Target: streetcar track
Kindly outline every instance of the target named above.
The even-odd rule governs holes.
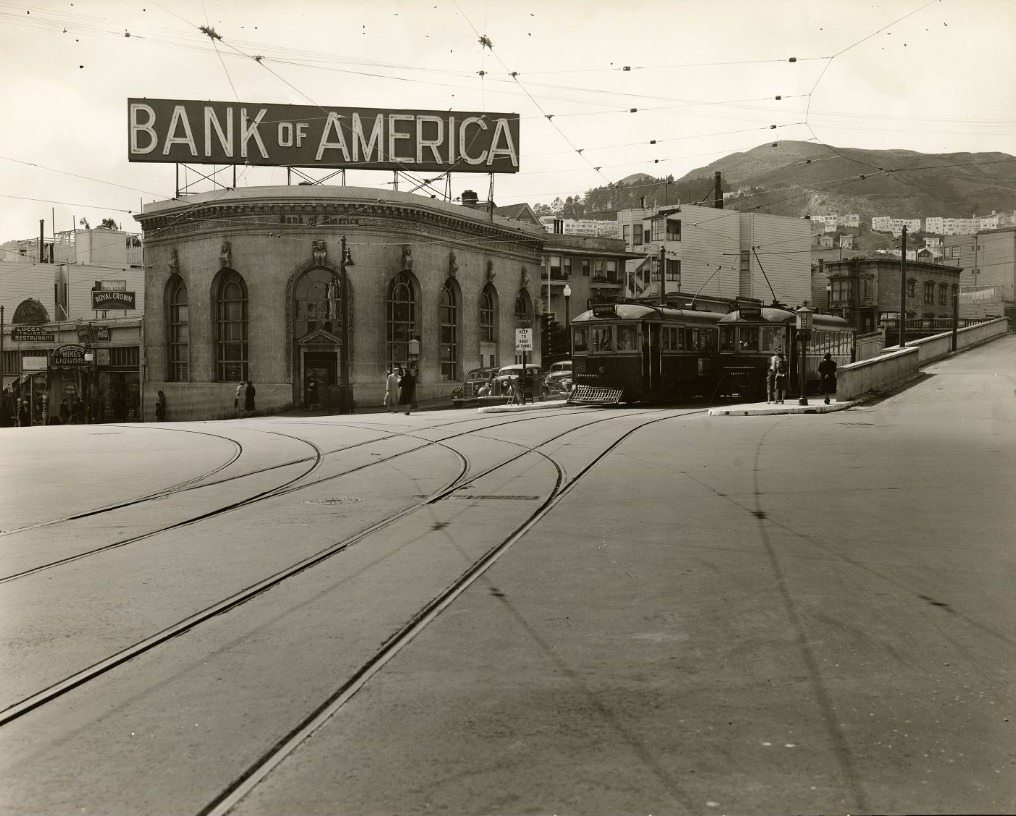
[[[444,486],[425,498],[241,590],[57,682],[5,708],[0,711],[0,728],[140,655],[193,629],[200,624],[226,613],[335,555],[341,553],[373,534],[449,496],[466,485],[509,465],[526,455],[535,453],[552,462],[559,473],[558,485],[565,476],[563,466],[538,449],[571,433],[585,429],[589,425],[634,416],[634,412],[621,415],[613,414],[580,426],[568,428],[544,441],[535,448],[509,442],[523,449],[517,454],[478,473],[469,473],[470,462],[464,454],[444,444],[445,440],[427,442],[444,447],[456,455],[462,463],[458,473]],[[560,492],[561,496],[570,491],[570,486],[624,439],[641,428],[667,418],[663,417],[647,421],[628,431],[584,468]],[[503,548],[533,525],[529,522],[525,523],[494,549]],[[542,517],[541,512],[553,502],[558,493],[553,493],[530,518],[531,523]],[[427,444],[390,458],[425,449]],[[467,435],[464,431],[444,439],[452,439]],[[377,464],[372,461],[350,472]],[[216,515],[225,511],[220,509],[205,515]],[[319,484],[334,477],[328,477],[312,484]],[[182,522],[169,528],[183,526],[189,522]],[[109,546],[121,546],[129,541]],[[66,560],[75,560],[83,555]]]
[[[477,559],[440,594],[422,608],[396,632],[357,670],[322,703],[294,728],[265,752],[204,808],[198,812],[198,816],[224,816],[298,748],[300,744],[338,712],[363,686],[412,641],[518,541],[559,504],[592,469],[631,435],[669,417],[659,417],[640,424],[624,433],[599,453],[570,479],[566,477],[563,466],[547,454],[541,454],[555,466],[559,476],[554,489],[543,503],[511,533]],[[560,437],[541,443],[540,447]]]
[[[1,538],[55,525],[83,519],[132,507],[150,501],[159,501],[186,491],[216,486],[281,469],[307,461],[307,457],[290,460],[210,482],[206,480],[238,461],[243,452],[243,445],[231,437],[183,428],[152,428],[158,430],[203,435],[228,442],[236,446],[237,452],[226,462],[207,472],[142,496],[67,516],[0,531]],[[388,435],[328,451],[326,455],[345,452],[380,441],[405,436],[403,432],[391,433],[391,426],[376,424],[331,423],[321,421],[292,423],[327,427],[346,427],[372,431],[389,431]],[[431,428],[439,429],[478,420],[471,418],[431,425]],[[258,429],[258,432],[287,436],[278,432]],[[129,425],[123,426],[132,429],[144,428],[148,426]],[[498,424],[505,425],[522,419],[514,419]],[[292,440],[305,441],[300,437],[288,435]],[[578,409],[567,413],[582,413]],[[562,412],[556,412],[551,416],[560,416]],[[0,578],[1,583],[7,578]]]
[[[430,445],[440,445],[443,440],[432,440],[410,433],[394,433],[388,435],[335,449],[324,454],[318,449],[315,464],[307,471],[281,484],[235,502],[218,507],[213,510],[152,530],[4,576],[0,576],[0,585],[32,576],[42,571],[58,567],[142,541],[172,530],[198,523],[256,503],[315,486],[334,479],[342,478],[365,468],[389,462],[393,459],[415,452]],[[298,485],[294,484],[319,468],[323,456],[346,452],[390,439],[406,437],[422,440],[425,445],[375,460],[328,477]],[[72,521],[106,512],[164,498],[189,490],[211,487],[305,462],[308,458],[301,458],[212,482],[188,486],[175,491],[168,490],[108,508],[7,531],[7,535]],[[302,438],[272,431],[265,431],[271,433],[315,446]],[[525,416],[498,423],[495,428],[524,421]],[[442,438],[452,440],[469,432],[464,432]],[[443,423],[438,429],[466,421]],[[357,425],[342,426],[371,430]]]

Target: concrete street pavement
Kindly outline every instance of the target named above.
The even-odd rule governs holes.
[[[1011,336],[929,367],[920,381],[884,400],[831,413],[712,417],[703,410],[548,410],[489,416],[470,410],[385,416],[273,417],[219,423],[22,429],[0,431],[2,459],[4,530],[53,518],[54,501],[78,512],[190,479],[219,467],[251,475],[224,485],[234,498],[260,490],[278,462],[308,457],[309,447],[338,452],[322,468],[358,466],[387,449],[470,429],[460,440],[422,448],[410,464],[356,471],[343,489],[334,484],[164,534],[147,549],[125,549],[76,573],[42,572],[30,591],[0,588],[4,633],[30,612],[40,622],[60,609],[95,642],[41,630],[3,637],[5,674],[91,646],[197,594],[277,568],[293,554],[341,537],[371,507],[388,512],[441,483],[455,466],[452,446],[482,470],[502,456],[540,446],[542,456],[431,508],[432,524],[404,542],[393,534],[240,607],[212,626],[176,641],[167,660],[157,652],[124,666],[111,679],[133,693],[84,686],[42,729],[29,717],[0,731],[6,788],[54,797],[31,804],[0,795],[0,812],[166,813],[171,794],[196,790],[236,759],[263,751],[339,682],[358,650],[374,648],[406,599],[438,591],[442,562],[454,563],[516,525],[529,500],[554,482],[553,460],[568,479],[596,463],[535,525],[234,808],[237,814],[563,814],[804,813],[837,812],[1010,813],[1016,811],[1014,529],[1016,525],[1016,337]],[[203,494],[144,506],[152,520],[174,520]],[[76,546],[37,529],[21,556]],[[96,541],[122,534],[99,517],[80,531]],[[241,676],[218,669],[221,655],[258,670]],[[5,576],[18,539],[6,539],[0,551]],[[597,461],[622,426],[634,432]],[[224,720],[223,712],[253,693],[239,715]]]

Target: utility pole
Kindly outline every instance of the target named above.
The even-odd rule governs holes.
[[[905,330],[906,308],[907,286],[906,272],[907,248],[907,228],[904,224],[902,228],[901,277],[900,292],[899,339],[898,346],[901,348],[905,347]]]
[[[665,268],[666,256],[666,249],[665,244],[661,244],[660,255],[660,306],[666,306],[666,286],[665,282],[666,278]]]

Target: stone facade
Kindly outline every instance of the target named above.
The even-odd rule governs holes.
[[[320,385],[343,401],[342,410],[382,403],[387,364],[409,363],[407,337],[398,334],[390,317],[394,307],[419,343],[418,399],[446,396],[466,371],[481,364],[481,351],[496,353],[498,365],[514,361],[515,326],[535,326],[544,232],[469,208],[411,194],[350,187],[289,186],[220,191],[147,205],[137,218],[144,232],[146,255],[145,348],[149,390],[164,390],[177,418],[206,419],[232,416],[237,381],[251,378],[257,387],[257,412],[275,412],[306,404],[308,371],[331,380]],[[481,324],[481,295],[489,284],[494,316],[493,327]],[[401,281],[413,304],[393,306],[393,292]],[[230,309],[246,310],[246,320],[224,327]],[[230,346],[228,333],[246,328],[246,339]],[[346,274],[346,299],[342,299],[343,269]],[[243,292],[234,303],[227,292]],[[240,350],[232,361],[227,346]],[[492,332],[493,342],[480,336]]]

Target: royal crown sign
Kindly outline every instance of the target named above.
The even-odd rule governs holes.
[[[128,102],[128,159],[132,162],[152,162],[341,168],[380,170],[416,170],[458,172],[515,173],[519,171],[519,114],[308,106],[254,103],[130,98]]]
[[[113,291],[91,290],[91,308],[96,311],[119,310],[131,310],[136,309],[136,293],[131,291]]]

